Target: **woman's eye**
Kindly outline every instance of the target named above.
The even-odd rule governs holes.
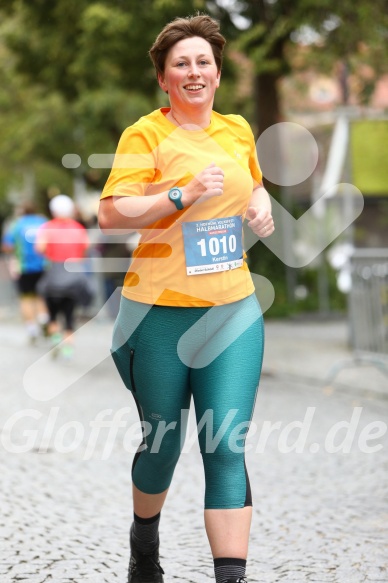
[[[184,62],[179,62],[178,64],[177,62],[177,67],[181,67],[186,65],[185,64]]]
[[[209,62],[205,60],[201,60],[199,64],[202,65],[207,65],[208,63]]]

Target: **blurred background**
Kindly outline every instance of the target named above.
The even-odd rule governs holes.
[[[109,170],[90,167],[88,160],[93,153],[114,153],[121,132],[142,115],[168,103],[159,88],[147,52],[160,28],[172,18],[204,11],[220,20],[222,31],[228,41],[221,85],[216,96],[215,109],[222,113],[240,113],[251,123],[256,139],[277,122],[294,122],[309,130],[317,142],[319,157],[314,173],[300,183],[283,187],[266,180],[268,191],[296,218],[302,216],[322,192],[323,183],[348,182],[360,189],[364,197],[364,210],[341,236],[333,235],[333,242],[311,262],[303,261],[303,254],[319,245],[323,232],[329,238],[335,215],[353,203],[342,193],[334,205],[327,204],[308,232],[293,234],[287,245],[302,267],[289,267],[261,242],[248,251],[252,270],[270,279],[277,293],[267,317],[281,317],[308,313],[346,316],[352,283],[354,249],[362,249],[366,259],[359,269],[379,263],[378,303],[387,319],[387,261],[385,253],[388,243],[388,0],[292,0],[141,0],[70,0],[0,1],[0,221],[3,232],[20,202],[33,200],[41,213],[48,215],[48,200],[59,193],[68,193],[76,202],[81,223],[93,228],[100,194]],[[301,164],[306,152],[292,144],[278,159]],[[2,282],[8,277],[2,264]]]

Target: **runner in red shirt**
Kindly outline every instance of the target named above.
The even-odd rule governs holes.
[[[52,355],[57,356],[59,344],[62,340],[61,326],[58,321],[58,316],[62,315],[64,319],[62,354],[66,358],[72,357],[73,353],[74,310],[77,304],[87,304],[90,300],[90,285],[85,273],[69,271],[66,267],[67,261],[81,262],[85,257],[89,244],[86,228],[78,222],[73,219],[75,208],[73,201],[66,195],[61,194],[51,200],[49,206],[53,219],[42,226],[37,233],[36,249],[45,256],[51,262],[51,266],[39,284],[39,291],[46,301],[50,316],[49,331],[55,350]]]

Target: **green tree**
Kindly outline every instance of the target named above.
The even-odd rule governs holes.
[[[296,46],[309,42],[303,65],[330,71],[339,58],[349,70],[354,70],[362,63],[370,63],[377,74],[387,69],[388,0],[345,0],[340,3],[330,0],[165,0],[59,0],[55,2],[48,0],[0,0],[0,61],[1,66],[0,106],[1,158],[21,165],[43,159],[51,164],[59,164],[64,154],[70,152],[78,154],[84,162],[81,170],[88,182],[100,186],[107,174],[90,169],[87,164],[88,156],[94,152],[113,152],[123,128],[152,109],[166,103],[166,98],[158,88],[147,52],[162,24],[179,15],[188,15],[200,10],[209,12],[221,20],[222,29],[228,40],[227,49],[240,51],[248,57],[253,66],[254,90],[251,98],[240,101],[234,80],[236,73],[230,60],[226,59],[221,87],[215,104],[221,112],[239,109],[260,132],[284,118],[278,88],[280,79],[293,69]],[[366,79],[364,94],[370,93],[371,81]]]
[[[98,0],[59,0],[55,3],[48,0],[0,0],[3,22],[0,33],[15,58],[15,69],[31,85],[42,88],[41,102],[46,94],[57,93],[67,106],[67,129],[73,128],[76,142],[88,133],[99,146],[102,137],[106,144],[106,134],[101,129],[102,124],[115,144],[122,130],[124,114],[129,124],[150,107],[159,106],[161,100],[147,52],[162,24],[178,15],[185,15],[204,9],[219,18],[230,45],[245,53],[254,65],[254,120],[260,132],[282,119],[282,105],[279,98],[278,83],[293,67],[293,50],[298,42],[309,42],[307,65],[314,63],[328,71],[339,58],[352,70],[362,62],[370,62],[378,73],[387,69],[388,0],[345,0],[340,3],[333,0],[210,0]],[[93,117],[101,123],[94,138],[90,126]],[[365,81],[365,93],[370,90],[370,83]],[[222,91],[225,99],[228,91]]]
[[[26,0],[0,1],[0,64],[4,64],[0,73],[0,128],[2,137],[0,151],[4,164],[19,168],[24,164],[33,165],[43,160],[60,166],[63,154],[76,152],[82,159],[81,173],[90,184],[100,187],[107,173],[89,168],[87,161],[90,154],[97,152],[114,152],[119,137],[124,128],[152,109],[166,102],[166,98],[158,88],[148,51],[163,23],[173,19],[178,14],[189,14],[205,8],[205,0],[141,0],[112,1],[68,0],[38,0],[32,3]]]
[[[254,66],[254,118],[260,134],[272,125],[283,119],[283,110],[278,91],[279,80],[292,71],[295,47],[301,43],[309,45],[303,63],[306,67],[311,65],[320,70],[332,73],[333,65],[340,60],[350,72],[357,70],[362,62],[371,65],[375,73],[375,77],[388,70],[388,0],[344,0],[340,2],[333,0],[243,0],[236,2],[224,0],[209,3],[213,11],[223,24],[223,28],[239,50],[249,56]],[[365,99],[370,91],[370,80],[365,79],[364,89]]]

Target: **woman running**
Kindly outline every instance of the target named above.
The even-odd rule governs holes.
[[[224,39],[215,20],[206,15],[174,19],[161,31],[150,51],[160,88],[168,94],[170,105],[153,111],[125,130],[120,140],[111,172],[101,197],[99,220],[102,230],[139,231],[141,238],[124,281],[120,311],[115,325],[112,354],[123,381],[134,397],[143,426],[143,441],[135,456],[132,469],[134,518],[130,533],[131,554],[128,577],[128,583],[163,582],[163,571],[160,565],[158,528],[161,512],[183,444],[190,401],[193,397],[205,474],[205,526],[213,557],[216,583],[244,583],[252,509],[250,485],[244,459],[244,442],[251,418],[261,371],[264,344],[262,315],[243,250],[242,225],[245,216],[249,219],[248,225],[260,237],[270,236],[274,230],[269,196],[263,186],[253,135],[247,122],[240,115],[221,115],[213,110],[214,97],[220,81]]]

